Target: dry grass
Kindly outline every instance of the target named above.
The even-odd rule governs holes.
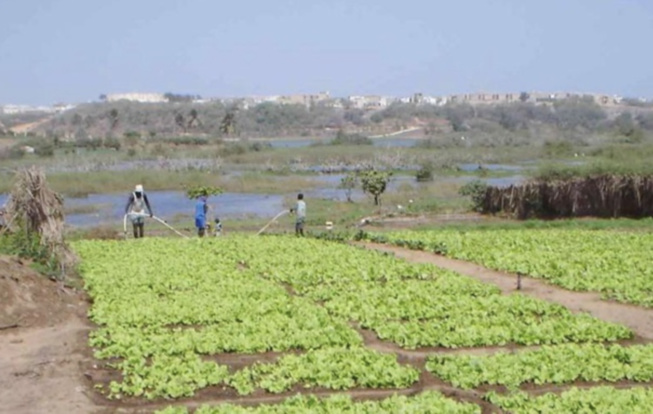
[[[29,234],[37,234],[41,245],[46,247],[52,257],[60,265],[62,275],[73,269],[76,262],[76,257],[64,240],[64,215],[63,198],[48,187],[44,172],[36,167],[17,171],[13,189],[11,193],[7,208],[9,218],[8,222]]]

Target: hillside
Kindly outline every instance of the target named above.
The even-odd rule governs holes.
[[[581,99],[569,99],[546,105],[519,102],[511,104],[473,106],[465,104],[451,104],[443,106],[407,104],[394,104],[382,110],[371,111],[337,108],[326,106],[281,105],[266,103],[247,108],[228,107],[220,103],[195,104],[189,103],[148,104],[127,102],[85,104],[49,119],[42,119],[28,125],[38,135],[55,136],[65,140],[112,137],[139,136],[143,137],[190,136],[221,137],[227,136],[254,137],[285,137],[334,135],[339,129],[371,136],[387,135],[402,130],[421,129],[420,136],[444,137],[464,135],[474,139],[495,144],[521,145],[528,142],[564,138],[579,141],[598,133],[607,133],[629,140],[641,140],[647,131],[653,131],[653,113],[650,109],[627,107],[605,109],[592,102]]]

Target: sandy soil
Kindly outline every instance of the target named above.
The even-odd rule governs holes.
[[[80,366],[84,359],[88,359],[87,340],[88,325],[85,316],[86,305],[82,295],[63,288],[34,271],[25,263],[9,257],[0,257],[0,413],[93,413],[94,406],[85,394],[87,389]]]

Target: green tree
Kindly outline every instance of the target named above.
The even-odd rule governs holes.
[[[347,202],[352,202],[351,196],[353,191],[358,183],[358,178],[354,172],[349,172],[346,176],[342,178],[338,188],[344,190],[347,198]]]
[[[364,192],[373,196],[375,205],[380,205],[381,203],[380,196],[384,193],[391,178],[391,173],[372,169],[372,170],[363,171],[359,175],[362,188]]]
[[[527,92],[521,92],[519,98],[521,102],[525,102],[529,100],[530,96]]]
[[[210,186],[194,186],[186,188],[186,194],[189,199],[195,199],[202,196],[208,197],[221,194],[224,191],[218,187]]]

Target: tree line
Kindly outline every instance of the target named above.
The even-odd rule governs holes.
[[[653,110],[636,113],[626,112],[614,116],[592,101],[578,98],[558,101],[545,105],[522,102],[498,105],[486,105],[448,104],[443,106],[396,103],[384,109],[370,112],[354,108],[336,108],[324,105],[305,106],[265,103],[245,108],[216,102],[197,104],[180,99],[174,103],[150,104],[127,102],[85,104],[57,116],[40,127],[40,132],[51,136],[95,138],[110,136],[121,137],[126,134],[137,133],[142,136],[167,136],[192,135],[260,137],[322,135],[329,131],[347,130],[364,133],[380,127],[400,129],[418,123],[425,126],[425,134],[434,136],[445,133],[483,132],[497,134],[507,133],[520,134],[542,126],[559,131],[585,132],[612,131],[623,136],[636,138],[643,131],[653,131]]]

